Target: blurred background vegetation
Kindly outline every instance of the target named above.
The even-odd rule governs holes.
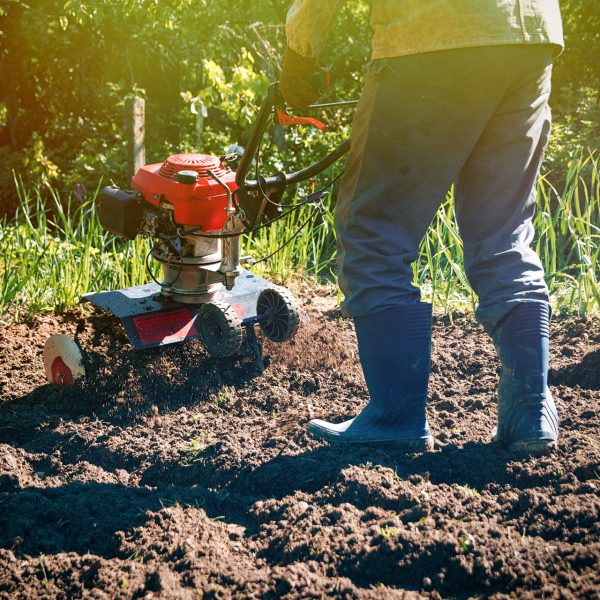
[[[290,0],[230,0],[224,3],[207,0],[0,0],[0,215],[4,215],[2,239],[9,240],[8,229],[19,205],[23,221],[23,205],[35,200],[37,213],[29,215],[31,227],[36,227],[38,213],[57,203],[82,216],[99,186],[113,182],[126,188],[129,180],[123,108],[127,96],[140,96],[146,99],[146,162],[160,162],[174,152],[197,151],[219,155],[231,144],[245,146],[258,105],[270,82],[277,79],[285,46],[284,22]],[[600,3],[596,0],[561,0],[567,48],[556,61],[552,99],[554,117],[553,134],[543,170],[545,191],[553,189],[555,198],[548,206],[550,213],[565,199],[565,189],[593,197],[587,223],[591,238],[590,269],[595,280],[598,234],[597,160],[589,159],[600,143]],[[363,0],[348,0],[336,25],[323,62],[333,67],[336,83],[324,100],[352,99],[359,95],[363,67],[369,56],[369,5]],[[347,135],[352,111],[345,109],[321,115],[331,128],[324,134],[303,127],[284,131],[273,126],[262,152],[266,172],[308,164]],[[320,222],[327,227],[327,252],[318,258],[320,274],[335,252],[329,215]],[[566,260],[574,255],[579,238],[564,238],[566,246],[554,249]],[[426,268],[414,277],[423,282],[434,277]],[[4,248],[4,269],[16,250]],[[550,214],[551,224],[565,215]],[[450,258],[455,262],[461,258],[458,250]],[[559,261],[559,268],[566,272],[569,265]],[[268,246],[273,240],[253,241]]]
[[[0,0],[0,165],[0,203],[5,212],[14,209],[17,200],[11,170],[15,170],[26,184],[47,181],[68,192],[78,183],[93,191],[101,177],[126,182],[126,152],[123,125],[123,102],[128,95],[143,96],[146,101],[147,160],[158,163],[175,151],[199,150],[220,155],[230,143],[245,145],[257,106],[269,83],[278,78],[285,40],[284,22],[289,0],[212,2],[207,0],[96,0],[90,1]],[[331,97],[357,97],[363,64],[369,48],[368,7],[360,2],[349,2],[328,50],[339,78]],[[284,141],[281,132],[272,131],[273,141],[278,140],[282,160],[292,163],[313,157],[333,141],[313,134],[309,143],[302,142],[303,156],[293,150],[299,139]],[[197,112],[207,115],[199,133]]]
[[[225,3],[206,0],[0,0],[0,205],[5,213],[14,209],[17,200],[11,171],[16,171],[26,184],[48,181],[67,193],[77,184],[94,191],[100,178],[124,183],[127,177],[122,105],[126,96],[134,93],[146,99],[148,161],[159,162],[175,151],[196,149],[220,155],[231,142],[244,146],[257,105],[269,82],[277,79],[285,42],[284,20],[290,0],[230,0]],[[597,147],[600,138],[598,90],[600,86],[600,8],[598,0],[561,0],[568,49],[556,62],[552,102],[555,120],[555,133],[546,165],[559,179],[569,159],[582,147]],[[364,64],[369,55],[369,8],[365,1],[348,1],[323,59],[334,67],[336,86],[328,95],[329,100],[357,97]],[[273,142],[278,142],[278,160],[287,165],[316,157],[337,133],[344,134],[350,114],[330,115],[330,124],[343,130],[324,136],[309,133],[308,143],[291,135],[285,142],[281,132],[271,131]],[[196,112],[205,110],[206,116],[200,136]]]

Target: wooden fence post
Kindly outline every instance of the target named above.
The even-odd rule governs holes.
[[[126,133],[128,145],[128,165],[129,173],[132,177],[145,163],[145,99],[137,97],[130,97],[125,99],[125,119]]]
[[[200,98],[196,97],[191,100],[190,109],[191,113],[196,116],[195,129],[195,144],[197,152],[201,152],[202,146],[202,139],[204,127],[204,123],[208,115],[206,106]]]

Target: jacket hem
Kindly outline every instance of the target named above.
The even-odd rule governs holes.
[[[550,45],[555,46],[555,57],[561,54],[564,47],[564,43],[562,39],[554,39],[543,36],[531,36],[526,41],[522,37],[512,36],[498,36],[480,37],[472,39],[459,39],[442,42],[438,41],[435,45],[425,44],[418,46],[388,45],[379,47],[374,44],[371,58],[374,60],[449,50],[464,48],[501,45]]]

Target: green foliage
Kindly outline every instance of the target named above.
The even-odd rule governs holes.
[[[257,105],[269,82],[277,79],[285,43],[284,22],[289,0],[256,3],[234,0],[225,4],[199,0],[66,1],[38,0],[34,3],[13,0],[0,2],[0,82],[0,148],[10,167],[0,172],[0,212],[9,213],[16,205],[12,183],[12,169],[29,185],[41,181],[32,164],[36,162],[36,144],[42,143],[45,159],[54,165],[53,180],[60,189],[69,190],[78,182],[92,191],[101,177],[123,184],[128,180],[123,123],[123,100],[132,93],[146,98],[146,144],[148,161],[157,162],[177,151],[194,149],[219,155],[231,143],[245,144]],[[368,45],[368,13],[363,2],[353,1],[344,10],[324,60],[332,62],[339,75],[336,94],[356,96]],[[275,129],[268,143],[281,146],[280,161],[289,148]],[[315,140],[304,140],[302,147],[314,156],[324,148]],[[196,113],[207,107],[200,141]]]
[[[586,148],[600,148],[600,107],[598,91],[600,87],[600,61],[598,57],[600,50],[600,3],[596,0],[560,0],[566,48],[556,60],[553,69],[553,90],[551,98],[554,120],[552,136],[548,150],[546,160],[550,178],[555,185],[564,185],[564,175],[582,150]]]
[[[391,540],[399,536],[399,529],[393,526],[389,526],[385,525],[380,529],[379,536],[385,540]]]
[[[149,245],[147,240],[137,239],[132,242],[115,239],[100,227],[92,200],[77,204],[72,200],[64,200],[49,186],[43,187],[52,200],[47,205],[39,188],[33,195],[20,183],[20,207],[14,220],[0,223],[0,312],[18,317],[23,314],[65,309],[76,304],[83,293],[105,289],[116,289],[148,282],[145,263]],[[598,156],[591,154],[573,160],[560,190],[545,175],[538,182],[535,247],[543,262],[555,311],[578,312],[583,315],[600,312],[600,168]],[[252,270],[284,284],[297,273],[320,280],[332,278],[335,260],[335,237],[331,204],[321,207],[307,204],[302,209],[244,240],[245,251],[257,259],[269,255],[291,237],[304,222],[308,224],[291,242],[269,259],[254,266]],[[462,248],[451,192],[440,208],[428,233],[421,245],[419,258],[414,268],[414,280],[437,309],[449,313],[457,309],[475,308],[476,299],[467,282],[462,263]],[[225,404],[227,389],[214,402]]]
[[[9,215],[0,228],[0,311],[41,311],[73,305],[81,293],[95,289],[124,287],[145,281],[144,260],[148,247],[146,241],[120,242],[102,231],[93,212],[93,194],[102,180],[127,187],[128,178],[123,121],[124,99],[134,93],[146,99],[146,149],[148,162],[158,162],[174,152],[194,150],[219,155],[232,143],[245,146],[259,101],[270,82],[277,79],[285,43],[284,22],[289,0],[212,2],[208,0],[62,0],[0,0],[0,212]],[[597,59],[600,42],[600,9],[597,0],[561,0],[567,48],[555,63],[553,103],[555,123],[538,192],[537,247],[545,263],[549,283],[559,307],[584,312],[598,308],[599,209],[597,155],[587,156],[583,152],[600,146],[600,63]],[[284,282],[295,270],[319,279],[333,276],[335,248],[332,211],[307,207],[245,241],[246,250],[258,258],[270,255],[306,221],[305,231],[267,261],[257,264],[253,270]],[[466,282],[452,197],[449,193],[422,245],[419,263],[415,265],[414,280],[435,303],[447,311],[477,302]],[[357,98],[369,47],[369,8],[366,0],[348,0],[336,25],[322,63],[333,66],[336,83],[324,100]],[[324,134],[308,127],[270,129],[263,142],[259,164],[265,172],[296,170],[316,160],[349,134],[351,111],[340,109],[321,115],[331,128]],[[339,165],[295,193],[301,198],[335,177]],[[14,172],[21,182],[15,193]]]
[[[464,534],[459,541],[459,546],[460,552],[464,554],[468,554],[474,551],[475,545],[475,541],[474,537],[470,534]]]
[[[289,0],[250,3],[245,0],[232,0],[226,4],[200,0],[93,0],[57,2],[53,0],[1,0],[0,5],[0,133],[0,212],[11,213],[17,202],[12,183],[13,170],[28,184],[50,181],[60,190],[68,191],[78,184],[92,191],[101,178],[125,185],[128,179],[123,123],[123,98],[133,93],[146,97],[146,143],[148,162],[158,162],[175,151],[198,150],[219,155],[233,142],[244,147],[256,107],[269,82],[277,79],[285,42],[284,22]],[[600,140],[597,91],[600,87],[600,11],[597,0],[563,0],[562,9],[567,49],[556,61],[553,102],[557,122],[548,160],[554,184],[560,184],[575,147],[597,147]],[[369,47],[369,6],[366,0],[347,0],[322,60],[333,67],[336,83],[328,99],[357,98]],[[340,111],[325,116],[334,130],[325,137],[311,130],[295,130],[284,137],[280,127],[272,129],[265,144],[264,154],[273,168],[296,168],[320,155],[348,133],[350,113]]]
[[[574,91],[583,87],[599,88],[600,82],[600,62],[598,58],[598,52],[600,45],[600,7],[597,0],[560,0],[566,49],[556,63],[554,71],[554,84],[556,91],[554,97],[555,104],[562,105],[564,89],[569,87]]]
[[[600,171],[597,154],[584,157],[580,156],[570,162],[563,189],[558,190],[543,176],[538,183],[538,210],[535,222],[537,233],[536,249],[542,260],[550,288],[554,293],[557,306],[584,314],[600,308],[600,233]]]
[[[549,177],[555,184],[560,185],[564,184],[566,175],[572,164],[577,162],[584,148],[600,148],[600,101],[599,88],[581,87],[576,92],[569,88],[565,89],[561,97],[564,104],[561,110],[556,108],[555,113],[559,113],[559,118],[555,118],[553,125],[552,135],[546,152],[545,165],[549,173]],[[590,170],[593,163],[588,161],[587,165]]]
[[[49,186],[44,186],[44,190],[52,199],[47,205],[39,188],[32,195],[21,183],[17,187],[20,202],[14,221],[8,226],[6,219],[0,225],[0,315],[12,306],[18,319],[21,310],[34,313],[62,310],[78,303],[81,296],[86,291],[141,284],[147,281],[145,258],[149,248],[146,240],[136,240],[130,244],[114,238],[104,231],[98,221],[93,201],[89,200],[77,206],[72,200],[62,201],[58,193]]]

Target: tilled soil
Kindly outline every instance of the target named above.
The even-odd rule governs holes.
[[[561,440],[555,453],[541,458],[518,458],[487,442],[494,423],[498,363],[489,340],[471,317],[435,319],[429,414],[437,443],[433,452],[403,456],[389,449],[332,447],[307,437],[304,426],[313,415],[337,420],[355,414],[367,400],[351,323],[341,318],[334,299],[314,290],[303,290],[304,322],[295,340],[282,344],[263,343],[267,367],[261,375],[250,358],[209,359],[198,341],[135,353],[116,319],[99,313],[39,317],[27,324],[4,326],[0,338],[0,597],[182,598],[432,598],[501,597],[598,598],[600,591],[600,328],[597,322],[556,317],[552,330],[551,386],[562,418]],[[61,392],[45,382],[41,356],[46,336],[59,332],[76,335],[87,354],[88,378]]]

